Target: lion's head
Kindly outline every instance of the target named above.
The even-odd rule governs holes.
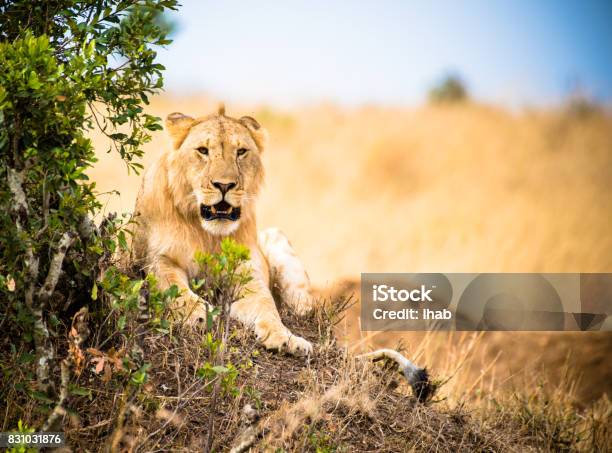
[[[175,182],[172,188],[176,208],[189,218],[197,218],[206,231],[214,235],[229,235],[237,229],[243,217],[253,210],[253,204],[263,180],[263,168],[260,156],[265,144],[266,132],[255,119],[248,117],[237,119],[226,116],[222,105],[217,114],[195,119],[181,113],[171,113],[166,120],[166,128],[171,140],[173,149],[168,161],[169,179]]]

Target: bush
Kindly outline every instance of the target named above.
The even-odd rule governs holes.
[[[429,95],[430,102],[435,103],[456,103],[465,101],[469,99],[468,92],[462,79],[455,75],[448,75],[442,79],[439,83],[430,90]]]
[[[592,98],[584,94],[578,92],[569,96],[564,102],[564,113],[568,120],[574,120],[583,121],[601,114],[603,110],[600,104],[599,104]]]
[[[80,346],[89,332],[82,328],[88,316],[103,319],[103,302],[125,299],[126,294],[146,296],[161,303],[172,297],[172,293],[156,294],[152,280],[130,281],[130,277],[107,271],[117,247],[126,247],[122,224],[114,217],[107,218],[98,229],[90,218],[100,207],[93,184],[88,181],[87,172],[96,159],[88,132],[97,127],[110,139],[111,147],[121,155],[129,170],[138,171],[142,145],[150,140],[149,132],[161,129],[159,119],[143,112],[149,95],[161,90],[163,65],[157,64],[155,47],[168,44],[167,29],[157,18],[164,10],[176,8],[176,0],[112,0],[54,1],[8,0],[0,5],[0,158],[3,170],[0,181],[0,326],[5,333],[0,350],[0,363],[3,374],[0,401],[17,401],[24,417],[42,419],[46,428],[56,421],[69,391],[75,391],[69,376],[80,367]],[[33,399],[43,404],[33,413],[26,413]],[[126,313],[118,314],[116,321],[122,323]],[[103,282],[100,288],[95,282],[100,276]]]

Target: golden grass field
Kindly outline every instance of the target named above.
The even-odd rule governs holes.
[[[231,116],[251,115],[270,131],[270,144],[264,155],[267,181],[258,205],[258,227],[279,226],[290,237],[317,287],[333,287],[338,281],[355,281],[364,272],[612,272],[612,116],[600,113],[580,117],[561,109],[513,112],[496,107],[472,104],[407,108],[372,106],[347,109],[325,104],[285,111],[229,104],[226,109]],[[612,369],[609,358],[612,345],[612,334],[518,334],[454,335],[388,334],[364,337],[359,331],[357,309],[352,309],[339,334],[360,347],[395,344],[401,337],[408,352],[445,377],[455,372],[464,357],[465,363],[446,387],[446,392],[476,393],[545,378],[554,384],[562,379],[561,370],[569,354],[572,372],[583,377],[577,393],[580,400],[590,402],[606,392],[611,393]],[[124,165],[116,155],[107,153],[103,138],[94,137],[99,160],[91,175],[101,193],[119,189],[121,196],[101,195],[106,212],[132,210],[139,183],[139,176],[128,176]],[[217,104],[208,98],[165,96],[154,99],[149,112],[162,117],[175,110],[197,116],[212,112]],[[146,148],[145,166],[165,151],[166,141],[161,131]]]

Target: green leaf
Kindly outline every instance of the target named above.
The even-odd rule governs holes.
[[[31,71],[29,75],[28,82],[28,87],[34,89],[34,90],[38,90],[42,85],[39,80],[37,74],[33,71]]]
[[[127,242],[126,238],[125,233],[124,231],[120,231],[117,237],[120,248],[125,251],[128,251],[129,248]]]
[[[91,296],[92,300],[96,301],[98,296],[98,289],[97,284],[94,280],[91,294]]]
[[[207,326],[207,330],[211,330],[212,329],[214,325],[214,321],[215,317],[219,315],[220,311],[218,307],[216,307],[212,310],[207,311],[207,323],[206,321]]]
[[[27,353],[22,353],[19,358],[18,361],[19,364],[23,364],[32,363],[35,359],[35,354]]]
[[[46,394],[42,392],[38,391],[32,391],[31,393],[30,391],[30,396],[35,399],[46,403],[54,403],[54,400],[52,399]]]
[[[144,283],[144,280],[138,280],[133,283],[133,284],[131,292],[134,295],[138,294],[140,291]]]
[[[145,384],[148,378],[147,372],[149,369],[151,365],[147,363],[146,363],[137,371],[133,373],[130,380],[132,384],[139,385]]]
[[[70,384],[69,389],[70,394],[80,396],[86,396],[91,398],[92,397],[92,393],[91,389],[71,385]]]

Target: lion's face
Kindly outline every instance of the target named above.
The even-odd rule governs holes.
[[[221,110],[220,114],[199,119],[195,119],[176,112],[168,116],[166,126],[175,147],[170,163],[171,180],[179,182],[190,201],[177,207],[182,210],[195,210],[190,217],[197,215],[203,228],[212,235],[229,235],[237,229],[246,210],[250,208],[259,190],[263,177],[263,169],[260,156],[264,143],[264,131],[255,120],[249,117],[244,117],[238,120],[228,117]]]

